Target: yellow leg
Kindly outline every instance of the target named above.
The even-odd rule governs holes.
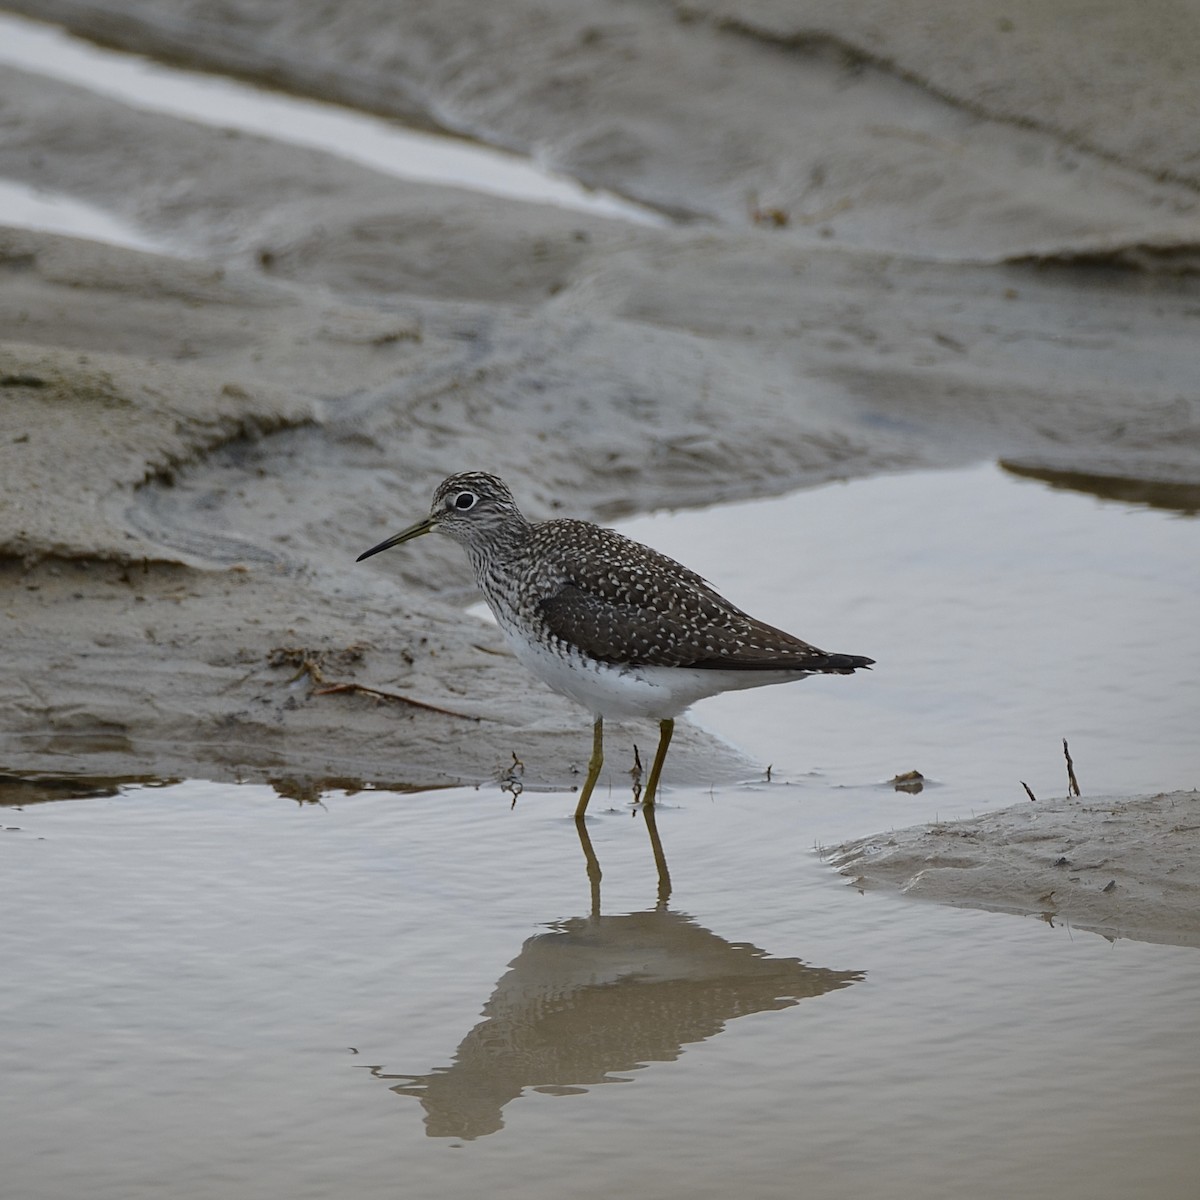
[[[661,772],[672,736],[674,727],[674,719],[660,720],[660,739],[652,767],[643,801],[643,807],[648,809],[653,807]]]
[[[593,750],[589,764],[587,777],[576,809],[575,818],[578,823],[584,819],[587,806],[596,783],[603,763],[603,717],[597,717],[594,722],[593,733]]]
[[[669,899],[672,886],[668,868],[657,828],[655,808],[651,805],[643,808],[643,815],[649,835],[658,874],[658,904],[660,909],[665,907]]]
[[[580,819],[575,823],[585,859],[590,887],[591,901],[591,914],[593,918],[600,916],[600,887],[602,876],[601,868],[586,827],[586,821]]]

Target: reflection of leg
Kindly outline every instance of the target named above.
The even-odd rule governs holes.
[[[671,893],[671,882],[665,856],[657,829],[655,807],[651,804],[643,807],[643,813],[658,873],[658,901],[661,906],[665,906]]]
[[[600,772],[603,762],[603,719],[598,716],[595,720],[593,730],[593,750],[588,769],[586,781],[576,808],[575,817],[576,821],[582,821],[589,801]]]
[[[660,776],[667,752],[673,734],[674,722],[673,718],[660,721],[660,738],[658,747],[651,770],[643,802],[644,808],[650,808],[654,805]]]
[[[591,914],[594,918],[600,915],[600,894],[601,868],[584,821],[579,819],[576,823],[577,831],[586,862],[591,892]]]

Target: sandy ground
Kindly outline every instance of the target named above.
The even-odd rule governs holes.
[[[0,70],[0,176],[85,200],[129,220],[187,257],[159,256],[16,229],[0,230],[0,639],[0,750],[10,771],[268,779],[303,793],[333,782],[423,786],[499,778],[519,752],[529,786],[574,782],[589,747],[582,715],[524,676],[487,627],[462,617],[470,580],[454,546],[433,543],[375,569],[352,568],[354,554],[423,512],[434,483],[451,470],[480,466],[514,478],[527,512],[612,518],[633,511],[778,492],[826,480],[993,457],[1092,488],[1164,488],[1193,496],[1200,476],[1200,402],[1195,389],[1200,211],[1193,122],[1197,94],[1195,6],[1158,4],[1178,17],[1173,36],[1119,4],[1076,5],[1104,18],[1053,23],[1032,3],[999,20],[985,5],[925,4],[923,20],[900,20],[889,5],[676,4],[382,3],[272,6],[229,0],[216,23],[198,2],[10,3],[103,40],[529,150],[582,178],[692,220],[656,229],[385,177],[330,155],[154,114],[19,69]],[[734,780],[756,769],[691,728],[671,759],[680,783]],[[1113,65],[1126,90],[1118,123],[1094,81]],[[1069,43],[1072,86],[1047,87],[1044,63]]]

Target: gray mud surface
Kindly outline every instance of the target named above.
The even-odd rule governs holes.
[[[574,0],[569,3],[383,0],[334,7],[315,0],[278,5],[232,0],[215,10],[202,0],[17,0],[8,6],[113,44],[533,152],[567,173],[680,215],[746,225],[756,213],[784,216],[792,238],[822,238],[937,257],[990,258],[1089,245],[1114,249],[1136,242],[1194,250],[1200,170],[1193,130],[1200,92],[1193,65],[1200,50],[1200,13],[1186,0],[1155,0],[1134,9],[1113,0],[1085,0],[1051,6],[1020,0],[999,13],[983,1],[926,0],[917,8],[890,0],[861,4],[784,0]]]

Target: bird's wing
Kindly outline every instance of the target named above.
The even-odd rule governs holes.
[[[611,531],[582,522],[552,522],[557,527],[556,579],[545,587],[539,603],[547,634],[602,661],[641,665],[719,669],[848,672],[871,661],[853,656],[828,654],[791,635],[752,618],[719,595],[701,577],[666,556]]]

